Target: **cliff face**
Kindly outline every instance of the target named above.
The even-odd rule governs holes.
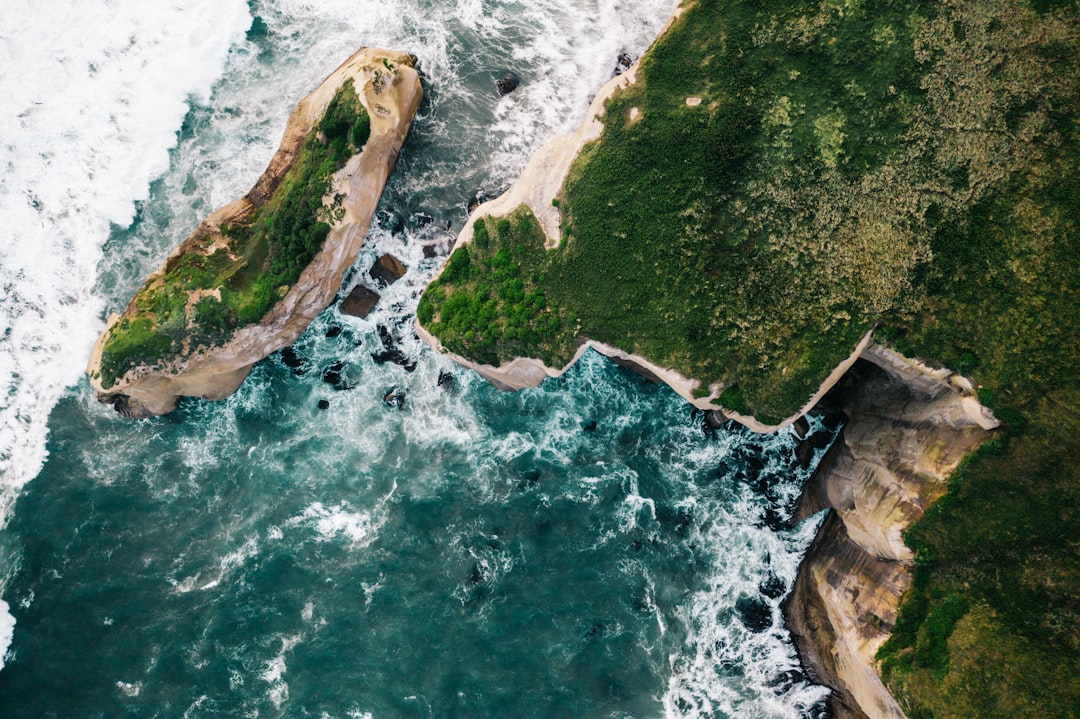
[[[421,84],[410,55],[398,52],[366,48],[354,54],[299,103],[289,118],[280,147],[251,192],[211,214],[150,278],[164,275],[170,262],[223,227],[247,217],[268,199],[296,158],[300,146],[324,114],[338,88],[351,78],[358,98],[370,116],[370,135],[361,153],[351,158],[333,177],[330,195],[340,194],[342,214],[333,225],[321,249],[281,300],[257,323],[237,329],[225,344],[207,349],[198,349],[157,367],[139,366],[130,370],[106,390],[99,379],[102,351],[112,326],[136,312],[134,299],[123,314],[112,314],[92,353],[87,373],[100,401],[112,404],[118,411],[141,418],[171,412],[180,396],[221,399],[235,392],[256,362],[292,342],[334,298],[344,274],[360,249],[383,189],[422,98]]]
[[[967,380],[946,371],[928,369],[874,343],[862,352],[861,359],[822,404],[847,415],[848,422],[804,491],[796,521],[824,509],[832,510],[807,553],[786,608],[788,624],[801,655],[814,679],[834,689],[833,710],[837,717],[901,718],[905,715],[879,678],[875,656],[895,624],[900,598],[909,585],[913,554],[903,543],[902,534],[946,489],[946,481],[964,457],[989,435],[998,422],[978,403]]]

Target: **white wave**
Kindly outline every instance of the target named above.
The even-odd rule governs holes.
[[[13,635],[15,624],[14,618],[10,613],[8,604],[4,601],[0,599],[0,669],[2,669],[7,658],[7,650],[10,645]]]
[[[135,202],[147,196],[149,183],[168,167],[168,156],[191,97],[205,98],[222,70],[226,54],[251,23],[244,0],[197,0],[184,4],[122,0],[105,4],[60,0],[46,3],[12,0],[6,3],[0,25],[0,210],[4,223],[0,252],[0,392],[0,530],[6,525],[20,487],[38,473],[46,457],[47,417],[66,386],[79,380],[92,344],[101,327],[102,299],[93,293],[103,246],[112,226],[127,226],[134,218]],[[0,653],[9,645],[13,618],[1,612]]]
[[[281,638],[281,647],[279,653],[267,662],[263,671],[260,675],[260,679],[270,685],[267,696],[274,705],[276,709],[280,709],[289,696],[289,690],[288,685],[284,678],[287,668],[285,655],[295,647],[302,639],[301,634]]]
[[[138,697],[141,692],[142,687],[142,683],[138,682],[131,682],[117,681],[116,686],[126,697],[133,698]]]

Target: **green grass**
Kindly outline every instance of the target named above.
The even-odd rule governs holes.
[[[1016,172],[971,207],[940,224],[932,240],[935,261],[922,272],[923,294],[908,308],[892,313],[885,333],[900,350],[968,370],[982,386],[978,395],[1008,426],[1005,435],[985,446],[952,477],[948,494],[909,530],[905,540],[923,556],[894,634],[879,655],[887,682],[913,717],[1075,717],[1080,715],[1080,487],[1080,381],[1080,279],[1076,270],[1080,249],[1080,141],[1077,137],[1078,102],[1061,102],[1047,121],[1058,129],[1057,141],[1038,148],[1039,164]],[[944,605],[957,596],[976,616],[958,621],[944,648],[932,638]]]
[[[980,396],[1008,426],[960,467],[946,493],[905,537],[918,559],[892,637],[879,654],[885,680],[911,718],[1079,717],[1080,709],[1080,316],[1080,14],[1076,3],[1053,0],[752,2],[695,2],[643,58],[638,83],[608,101],[603,136],[580,153],[557,200],[563,219],[560,248],[521,253],[520,274],[575,326],[569,344],[500,345],[500,313],[489,317],[481,344],[458,343],[455,350],[565,358],[573,344],[590,338],[608,342],[708,383],[722,383],[721,404],[765,420],[795,412],[868,328],[902,352],[975,376]],[[468,282],[492,282],[493,270],[470,261]],[[492,233],[486,231],[476,246],[493,247]]]
[[[191,349],[224,344],[236,329],[258,322],[281,299],[320,250],[333,222],[340,218],[340,195],[326,208],[322,202],[330,187],[330,176],[362,149],[370,134],[370,121],[350,79],[339,88],[314,131],[305,139],[293,163],[273,193],[246,223],[220,228],[229,245],[207,253],[216,236],[211,236],[169,262],[163,278],[148,280],[133,299],[128,318],[112,327],[101,356],[101,387],[109,389],[128,370],[139,365],[157,365],[176,356],[185,346]],[[194,292],[205,292],[197,302],[188,302]]]
[[[454,250],[439,278],[427,288],[418,307],[418,319],[452,351],[494,366],[527,352],[555,365],[568,362],[575,348],[573,316],[557,306],[551,306],[539,284],[548,255],[544,250],[544,234],[532,213],[524,207],[509,217],[498,220],[482,219],[475,222],[473,243]],[[534,268],[530,274],[523,272],[523,266]]]

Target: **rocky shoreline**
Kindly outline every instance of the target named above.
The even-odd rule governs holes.
[[[144,417],[170,413],[181,395],[219,400],[235,392],[256,362],[293,342],[337,294],[344,274],[355,258],[366,235],[377,204],[423,95],[414,57],[402,52],[363,48],[348,59],[296,106],[289,119],[279,148],[253,189],[244,197],[216,210],[172,253],[150,279],[163,276],[169,263],[224,226],[248,216],[268,199],[294,161],[300,145],[322,117],[337,89],[352,78],[359,98],[371,117],[371,133],[363,149],[334,176],[330,194],[341,194],[343,214],[332,227],[320,251],[280,301],[258,323],[238,329],[225,345],[197,349],[160,366],[132,368],[108,389],[101,385],[100,368],[103,347],[113,325],[136,312],[134,299],[123,314],[113,314],[94,347],[87,370],[97,398],[129,416]],[[388,74],[385,63],[390,63],[397,70]]]
[[[968,380],[946,370],[934,370],[872,342],[860,355],[860,360],[819,404],[818,411],[843,414],[846,419],[843,429],[804,489],[793,522],[826,509],[830,512],[805,556],[785,608],[785,618],[808,673],[816,681],[832,688],[831,706],[835,717],[901,718],[905,715],[880,679],[875,655],[891,634],[902,595],[911,584],[912,551],[903,543],[903,532],[945,493],[948,478],[966,455],[991,436],[999,422],[978,402]]]

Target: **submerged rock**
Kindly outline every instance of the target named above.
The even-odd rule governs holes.
[[[772,625],[772,611],[770,606],[760,598],[743,596],[737,601],[735,609],[740,620],[751,632],[760,633],[769,629]]]
[[[440,371],[437,381],[437,387],[445,387],[449,389],[453,388],[455,384],[455,378],[453,374],[445,371]]]
[[[401,409],[404,407],[406,396],[406,392],[404,389],[395,387],[384,394],[383,399],[384,404],[388,407],[396,409]]]
[[[636,59],[625,51],[621,51],[618,56],[615,67],[612,74],[613,77],[620,75],[630,69]]]

